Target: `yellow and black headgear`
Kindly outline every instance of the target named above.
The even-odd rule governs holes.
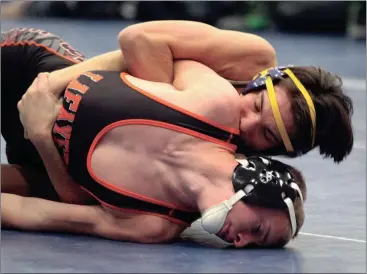
[[[278,67],[267,69],[261,72],[254,77],[250,82],[246,83],[246,87],[242,93],[244,95],[250,92],[266,88],[269,98],[271,105],[272,110],[276,123],[278,129],[287,152],[294,152],[294,149],[284,125],[276,98],[274,86],[274,82],[278,81],[283,78],[289,77],[293,82],[304,97],[306,101],[309,108],[309,111],[312,124],[312,128],[311,132],[312,136],[312,142],[311,146],[314,147],[316,131],[316,113],[314,104],[309,93],[300,81],[288,67]],[[232,84],[236,85],[235,83]]]

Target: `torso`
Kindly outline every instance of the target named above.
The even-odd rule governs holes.
[[[90,159],[89,174],[100,183],[115,190],[130,193],[135,197],[151,200],[173,208],[190,211],[198,211],[196,202],[190,194],[196,183],[213,183],[213,180],[230,180],[233,169],[233,161],[218,162],[218,155],[234,155],[234,146],[223,141],[207,139],[191,135],[171,127],[167,124],[162,125],[156,125],[136,123],[130,124],[125,123],[114,127],[105,133],[96,144],[95,149],[90,152]],[[129,75],[123,75],[124,81],[135,89],[139,89],[177,107],[204,118],[225,129],[237,131],[239,122],[236,96],[219,88],[214,89],[181,92],[166,84],[149,82],[135,78]],[[79,148],[70,146],[71,153]],[[214,87],[216,83],[207,84]],[[194,101],[192,92],[196,94]]]

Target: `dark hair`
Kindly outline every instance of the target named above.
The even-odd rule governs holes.
[[[294,114],[296,129],[294,135],[290,134],[291,141],[295,151],[295,153],[287,155],[293,157],[305,154],[315,147],[319,146],[320,154],[327,158],[333,158],[334,162],[341,162],[352,150],[354,140],[351,117],[353,113],[353,104],[351,98],[344,94],[342,87],[342,79],[337,75],[329,72],[319,67],[308,67],[292,67],[291,70],[309,92],[315,106],[316,114],[316,134],[314,147],[311,147],[312,139],[312,125],[308,106],[302,94],[295,85],[290,78],[283,78],[277,84],[286,88],[290,93],[292,104],[292,110]]]

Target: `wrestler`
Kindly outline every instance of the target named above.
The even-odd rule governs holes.
[[[87,76],[87,77],[91,77],[89,76],[91,75]],[[73,96],[71,95],[70,95],[68,96]],[[92,79],[93,81],[93,76]],[[262,101],[261,99],[260,102]],[[196,65],[197,65],[197,64],[196,63]],[[97,78],[98,78],[98,77],[97,76]],[[94,80],[95,80],[95,79],[94,78]],[[177,89],[177,88],[176,87],[176,89]],[[70,103],[70,100],[69,101]],[[269,107],[269,109],[270,109],[270,108]],[[311,130],[312,130],[312,129],[311,128]],[[67,152],[68,154],[68,151]],[[65,157],[65,154],[64,155]]]
[[[77,90],[90,81],[78,105],[69,104],[67,109],[75,111],[68,147],[63,155],[70,174],[84,191],[95,198],[101,205],[79,205],[54,202],[31,197],[23,197],[12,194],[2,193],[2,226],[26,230],[53,231],[85,233],[112,239],[145,243],[159,243],[175,240],[181,232],[201,215],[204,228],[238,247],[251,245],[264,246],[282,246],[296,236],[303,223],[303,202],[305,195],[305,186],[302,178],[296,170],[277,161],[261,157],[253,157],[238,164],[233,154],[233,146],[219,139],[189,129],[190,120],[186,118],[187,123],[180,125],[149,119],[123,119],[127,105],[105,105],[98,102],[99,95],[108,96],[109,91],[101,92],[97,88],[109,88],[99,84],[103,77],[120,77],[118,73],[109,74],[105,72],[87,72],[70,84],[66,92],[64,102],[70,98],[67,93],[71,90]],[[51,98],[47,88],[47,75],[42,74],[36,80],[20,104],[21,120],[27,131],[29,139],[35,144],[41,155],[46,151],[46,157],[52,154],[49,150],[51,119],[50,114],[58,102],[58,98]],[[188,61],[177,62],[176,71],[180,76],[180,70],[187,71],[186,65],[202,65]],[[183,94],[189,93],[193,86],[183,77],[180,82],[187,87]],[[127,95],[131,85],[119,90]],[[158,108],[155,112],[172,117],[170,112],[161,113]],[[72,115],[61,110],[59,116]],[[44,158],[46,165],[54,160]],[[229,83],[223,79],[223,88]],[[145,101],[145,106],[150,102],[154,107],[153,101]],[[23,115],[26,109],[29,115]]]
[[[127,95],[125,103],[134,102],[144,103],[159,109],[152,114],[163,115],[159,112],[160,104],[148,99],[147,95],[132,86],[130,80],[126,80],[129,75],[104,71],[100,72],[86,72],[70,83],[65,93],[63,107],[58,115],[58,119],[53,129],[53,137],[56,144],[61,144],[61,151],[69,172],[76,181],[83,182],[83,190],[100,202],[103,206],[92,206],[70,205],[48,201],[42,199],[21,197],[10,194],[2,194],[3,225],[23,229],[52,230],[82,232],[112,238],[142,242],[161,242],[175,238],[190,222],[198,218],[198,212],[208,212],[208,230],[232,241],[239,247],[252,243],[263,245],[286,243],[290,238],[294,237],[302,224],[302,220],[297,220],[296,214],[290,210],[286,213],[280,210],[270,209],[272,216],[278,216],[274,220],[274,233],[269,238],[265,238],[272,222],[268,221],[263,230],[262,238],[260,239],[259,219],[254,231],[254,236],[248,237],[241,237],[241,230],[245,229],[247,236],[249,228],[248,218],[243,224],[232,225],[233,221],[225,223],[227,211],[218,217],[219,223],[212,224],[211,208],[225,196],[229,199],[234,193],[234,189],[238,192],[235,197],[238,201],[231,201],[235,205],[227,218],[235,218],[235,212],[241,212],[248,207],[243,207],[244,203],[238,203],[239,199],[243,198],[244,194],[238,186],[242,182],[234,181],[233,185],[228,184],[234,169],[243,171],[242,165],[238,166],[233,154],[234,146],[221,140],[219,135],[225,135],[219,129],[233,126],[239,122],[233,117],[227,121],[212,122],[206,118],[202,119],[199,115],[194,115],[188,111],[180,117],[180,112],[173,108],[167,110],[167,104],[162,104],[168,113],[179,119],[173,119],[176,123],[181,120],[183,125],[169,125],[168,120],[158,123],[162,128],[148,122],[147,126],[151,129],[149,134],[144,134],[139,127],[132,126],[133,131],[138,129],[141,133],[137,136],[153,136],[155,130],[160,142],[153,142],[153,151],[163,151],[161,145],[168,145],[168,149],[164,154],[168,153],[168,162],[161,166],[165,172],[160,174],[159,167],[156,171],[150,168],[143,172],[136,173],[144,177],[148,175],[149,182],[156,182],[149,185],[152,191],[163,190],[158,193],[151,193],[148,198],[143,195],[133,195],[131,191],[140,192],[132,189],[126,192],[122,187],[108,187],[102,182],[96,183],[94,178],[74,178],[77,172],[81,176],[89,176],[81,170],[77,171],[77,165],[82,164],[84,171],[86,167],[82,158],[69,157],[69,153],[75,153],[73,147],[79,150],[79,157],[86,157],[84,149],[89,145],[87,139],[91,141],[95,132],[87,132],[82,128],[75,127],[74,122],[84,126],[88,124],[75,120],[86,115],[93,121],[93,117],[88,115],[94,107],[101,107],[113,112],[118,109],[123,110],[122,106],[103,104],[97,98],[96,105],[93,101],[93,95],[110,97],[114,89],[108,89],[107,86],[114,83],[114,88],[119,89]],[[47,75],[42,74],[34,83],[18,105],[21,115],[21,120],[27,132],[28,137],[37,148],[47,167],[55,161],[51,148],[48,135],[50,123],[50,112],[47,106],[54,107],[59,103],[56,97],[53,102],[48,91],[43,92]],[[206,67],[196,62],[184,61],[177,63],[176,70],[178,74],[175,81],[181,85],[183,97],[197,90],[191,86],[191,82],[186,79],[187,75],[182,73],[195,69],[208,69],[207,73],[213,77],[218,76]],[[175,153],[177,145],[194,152],[204,150],[203,153],[194,153],[185,160],[185,155],[180,156],[177,164],[181,165],[181,172],[177,170],[173,172],[165,171],[169,166],[170,159]],[[249,167],[248,172],[254,172],[253,163],[261,164],[265,167],[255,172],[254,179],[260,182],[264,178],[268,178],[267,172],[265,176],[262,172],[270,162],[255,160],[244,166]],[[190,190],[194,185],[185,185],[188,176],[195,175],[195,172],[187,174],[186,169],[195,162],[200,163],[201,168],[197,165],[199,172],[197,180],[191,179],[195,181],[195,190]],[[105,115],[101,116],[99,122],[95,119],[95,126],[100,127],[105,123],[117,118],[121,121],[116,115],[123,115],[116,112],[110,117],[106,111]],[[295,189],[294,194],[286,192],[290,196],[291,204],[298,202],[302,206],[301,191]],[[146,226],[142,225],[140,229],[136,227],[132,230],[131,223],[137,224],[143,220],[155,224],[156,228],[152,224],[149,230],[141,231]],[[124,183],[134,182],[134,185],[126,185],[127,188],[135,187],[142,178],[132,178],[125,174]],[[101,222],[106,226],[97,228],[85,221],[100,222],[102,215],[112,222]],[[278,171],[274,180],[289,180],[289,172]],[[199,130],[202,125],[213,132],[196,133],[190,129],[190,124]],[[125,156],[129,156],[129,162],[134,165],[138,163],[130,160],[134,158],[142,160],[142,155],[137,155],[133,158],[129,148]],[[73,136],[65,136],[64,144],[57,141],[60,132],[68,134],[72,132]],[[233,89],[233,95],[237,96],[236,90],[225,80],[220,78],[224,87]],[[83,149],[76,137],[81,133],[86,138],[81,142],[86,144]],[[216,173],[211,172],[218,180],[213,180],[206,174],[205,170],[215,170]],[[133,168],[127,164],[124,169],[120,168],[118,170],[124,172],[132,172]],[[212,191],[217,192],[219,187],[222,198],[207,194]],[[177,185],[166,183],[171,181],[172,176],[178,177]],[[100,153],[106,153],[101,142],[97,145]],[[125,132],[125,138],[132,133],[134,139],[139,143],[134,132]],[[70,130],[58,131],[57,126],[72,129]],[[74,139],[78,144],[74,145],[65,143]],[[170,91],[177,89],[173,86],[164,85]],[[156,173],[157,180],[149,176],[150,172]],[[109,148],[117,152],[120,146],[113,148],[113,142]],[[108,141],[108,129],[102,140]],[[170,142],[172,132],[176,136],[174,142]],[[138,100],[128,100],[133,96],[138,96]],[[204,153],[209,156],[213,154],[206,162]],[[272,206],[278,207],[279,198]],[[101,87],[107,92],[97,92]],[[101,113],[95,109],[91,112],[96,114]],[[90,103],[85,99],[92,95]],[[260,206],[248,206],[253,210]],[[88,107],[84,111],[79,108],[84,106]],[[269,174],[279,169],[268,170]],[[211,137],[207,134],[215,134],[219,136]],[[134,210],[138,210],[140,214],[133,214]],[[213,181],[214,185],[208,184],[208,180]],[[88,127],[92,131],[99,130],[95,128]],[[102,164],[111,165],[106,160]],[[77,100],[75,96],[79,96],[83,99]],[[149,150],[149,141],[145,146]],[[236,229],[229,233],[229,228]],[[224,157],[222,161],[216,156]],[[281,179],[277,179],[280,173],[282,175]],[[114,155],[110,159],[115,162]],[[267,215],[263,211],[263,219]],[[106,158],[101,154],[101,160]],[[143,160],[139,165],[145,165]],[[261,213],[253,215],[260,217]],[[212,113],[214,120],[216,113]],[[109,171],[102,166],[102,170]],[[177,197],[177,190],[181,195]],[[172,202],[176,203],[172,209]],[[279,216],[272,211],[279,212]],[[142,113],[139,115],[152,115]],[[168,129],[163,126],[168,124]],[[175,166],[174,159],[171,163]],[[251,225],[256,225],[254,220]],[[194,75],[199,71],[193,71]],[[110,176],[115,172],[109,172]],[[249,195],[249,189],[245,189]],[[132,128],[127,126],[128,131]],[[143,155],[147,152],[143,150]],[[169,197],[169,193],[174,195]],[[173,201],[176,197],[178,201]],[[102,83],[107,85],[103,87]],[[76,168],[75,172],[71,171]],[[128,143],[128,147],[132,148]],[[203,187],[199,187],[202,183]]]
[[[293,116],[295,128],[286,130],[289,137],[285,137],[287,145],[282,142],[280,135],[287,135],[280,132],[285,130],[277,128],[275,119],[271,117],[272,126],[268,122],[268,115],[273,116],[272,110],[266,109],[259,116],[255,101],[260,101],[266,87],[265,83],[257,82],[258,87],[252,85],[243,93],[245,85],[255,77],[260,71],[277,66],[276,52],[272,45],[263,38],[253,34],[227,30],[222,30],[201,22],[167,20],[147,22],[131,25],[123,29],[119,34],[119,43],[123,53],[125,62],[130,73],[135,76],[142,79],[167,83],[172,83],[173,77],[173,71],[172,67],[175,60],[195,60],[209,67],[221,76],[233,83],[241,94],[243,116],[240,126],[241,130],[241,135],[246,145],[245,154],[254,153],[298,156],[318,147],[321,155],[327,158],[331,158],[337,163],[342,161],[351,152],[353,145],[353,133],[351,119],[353,111],[353,105],[351,99],[343,91],[340,77],[321,68],[309,66],[295,66],[290,69],[309,93],[315,108],[315,122],[311,121],[309,106],[302,93],[286,72],[281,78],[277,71],[278,77],[273,77],[276,95],[279,101],[285,92],[285,101],[291,106],[291,113],[281,113],[284,121]],[[315,134],[311,133],[310,130],[315,130]]]

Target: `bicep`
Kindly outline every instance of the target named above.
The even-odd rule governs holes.
[[[211,68],[225,78],[236,80],[249,80],[257,73],[263,69],[276,65],[276,60],[275,51],[271,44],[263,38],[253,34],[235,31],[223,30],[204,23],[185,21],[153,21],[129,26],[120,33],[120,37],[126,34],[138,35],[142,33],[147,36],[165,43],[170,47],[173,59],[177,60],[181,59],[192,60],[202,63]]]
[[[173,51],[174,59],[198,59],[192,57],[199,57],[208,45],[207,41],[218,31],[218,29],[205,23],[185,21],[175,20],[166,20],[164,21],[154,21],[136,24],[130,26],[122,30],[119,35],[120,40],[123,42],[124,38],[141,34],[151,36],[163,41],[170,46]]]

